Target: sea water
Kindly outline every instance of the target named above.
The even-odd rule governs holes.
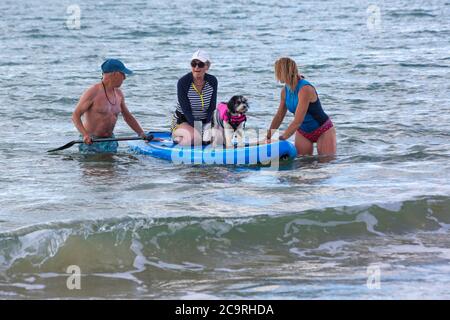
[[[369,299],[450,298],[450,138],[450,4],[449,0],[415,1],[236,1],[205,2],[201,1],[6,1],[0,2],[0,298],[15,298],[282,299]],[[106,57],[120,58],[136,74],[127,78],[122,87],[128,107],[146,130],[169,130],[171,112],[175,111],[177,79],[190,71],[190,57],[198,47],[208,51],[213,62],[209,72],[219,78],[218,100],[227,101],[233,94],[244,94],[250,102],[247,127],[255,130],[267,129],[278,107],[281,87],[274,78],[273,63],[281,55],[296,59],[301,73],[316,86],[324,108],[336,126],[338,151],[335,159],[327,162],[316,156],[299,158],[270,171],[265,167],[175,165],[166,161],[130,153],[124,141],[115,155],[81,155],[76,146],[50,155],[45,151],[79,138],[70,117],[83,91],[101,79],[100,65]],[[132,132],[120,117],[114,134],[128,137]],[[288,114],[281,128],[286,128],[292,116]],[[78,283],[69,278],[81,273]]]

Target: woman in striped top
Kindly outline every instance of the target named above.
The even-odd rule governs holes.
[[[211,64],[209,57],[203,50],[197,50],[193,55],[191,61],[192,72],[185,75],[178,81],[177,88],[178,101],[172,124],[172,135],[174,142],[183,145],[201,145],[203,140],[204,144],[210,141],[210,137],[206,137],[210,130],[214,111],[216,107],[218,83],[216,77],[206,73],[208,71]]]

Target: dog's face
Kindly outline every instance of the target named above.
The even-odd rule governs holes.
[[[228,107],[228,111],[233,115],[244,114],[248,111],[249,107],[247,100],[244,96],[240,95],[234,95],[229,101],[227,105]]]

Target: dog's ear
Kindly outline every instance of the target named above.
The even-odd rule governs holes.
[[[236,106],[236,101],[238,97],[237,96],[233,96],[229,101],[227,105],[229,111],[233,113],[235,112]]]
[[[248,105],[248,102],[246,97],[242,95],[238,95],[240,96],[237,96],[236,103],[235,102],[236,105],[243,104]]]

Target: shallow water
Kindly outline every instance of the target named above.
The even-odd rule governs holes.
[[[81,11],[81,30],[67,29],[69,1],[3,1],[0,5],[0,89],[0,298],[209,298],[306,299],[449,298],[450,154],[448,124],[450,120],[449,1],[412,2],[408,1],[378,2],[380,20],[369,1],[298,3],[283,1],[224,1],[206,6],[195,2],[129,1],[119,3],[78,1]],[[246,94],[251,104],[248,128],[267,128],[277,107],[281,87],[275,82],[271,65],[279,55],[294,56],[308,80],[315,84],[325,109],[337,127],[338,154],[335,160],[323,163],[316,155],[282,163],[278,171],[262,167],[184,166],[130,153],[123,142],[117,155],[80,155],[75,147],[52,155],[44,152],[79,137],[69,118],[82,91],[100,78],[99,66],[105,57],[120,57],[136,73],[122,85],[130,109],[147,130],[167,130],[175,101],[177,78],[189,71],[189,58],[199,46],[208,50],[214,61],[210,72],[219,78],[219,100],[226,100],[233,94]],[[82,290],[68,290],[66,283],[69,265],[80,266]],[[381,289],[368,288],[368,270],[379,270]],[[121,118],[115,135],[131,135]]]

